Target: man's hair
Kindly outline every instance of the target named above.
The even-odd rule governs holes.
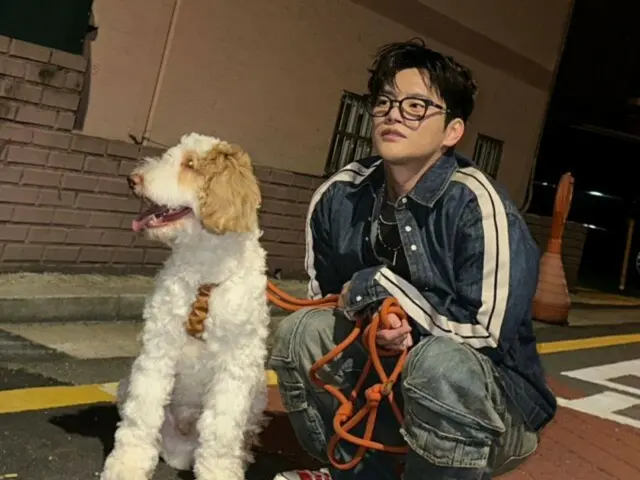
[[[415,38],[405,42],[395,42],[384,45],[378,51],[369,72],[368,88],[371,99],[375,99],[385,87],[394,84],[396,75],[399,71],[412,68],[419,69],[427,74],[432,88],[445,102],[449,111],[446,116],[447,125],[453,118],[461,118],[465,123],[473,112],[477,90],[477,86],[471,71],[457,62],[451,56],[446,56],[427,47],[421,39]]]

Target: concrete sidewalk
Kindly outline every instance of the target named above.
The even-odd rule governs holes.
[[[54,273],[19,273],[0,275],[0,323],[91,322],[134,321],[140,320],[145,298],[153,289],[153,279],[147,276],[133,275],[116,276],[83,274],[69,275]],[[572,296],[573,304],[569,319],[569,326],[586,326],[640,323],[640,299],[600,293],[588,290],[580,290]],[[283,280],[274,282],[292,296],[306,297],[306,282],[293,280]],[[281,316],[285,313],[274,306],[274,316]],[[537,328],[545,328],[544,324],[538,324]]]
[[[535,454],[516,470],[499,477],[503,480],[632,480],[640,478],[640,430],[560,406],[556,417],[542,433],[541,442]],[[292,468],[311,468],[320,466],[317,461],[308,456],[297,443],[294,433],[285,417],[275,417],[262,436],[262,452],[282,456],[286,451],[286,457],[292,462]],[[581,398],[581,393],[568,389],[554,378],[549,378],[550,386],[558,396],[570,398]]]

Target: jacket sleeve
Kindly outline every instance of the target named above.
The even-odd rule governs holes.
[[[315,193],[311,200],[307,217],[307,225],[305,231],[306,246],[305,259],[305,268],[309,276],[308,289],[308,298],[313,299],[318,299],[330,294],[340,293],[342,286],[339,275],[332,261],[332,245],[330,233],[330,190],[324,191],[321,186]]]
[[[499,205],[490,212],[483,213],[475,201],[465,208],[456,227],[453,258],[455,292],[447,292],[443,289],[433,288],[421,291],[385,267],[370,268],[356,273],[353,277],[345,311],[350,315],[369,307],[379,305],[380,301],[389,296],[395,297],[413,321],[421,335],[442,335],[484,351],[491,357],[500,358],[516,339],[521,323],[530,319],[532,301],[536,291],[539,266],[539,251],[522,217],[516,213],[507,213],[503,205]]]

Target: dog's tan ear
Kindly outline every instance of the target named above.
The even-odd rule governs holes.
[[[257,179],[254,174],[250,157],[241,147],[224,143],[214,149],[207,160],[211,162],[204,188],[200,197],[200,215],[201,221],[205,228],[215,234],[222,234],[230,232],[250,232],[258,229],[258,212],[261,202],[261,195]]]

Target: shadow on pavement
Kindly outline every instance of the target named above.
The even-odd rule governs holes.
[[[73,413],[50,417],[49,422],[69,434],[99,439],[103,447],[103,461],[113,448],[116,425],[120,418],[118,413],[116,407],[110,404],[97,404]]]
[[[251,465],[247,474],[247,480],[272,480],[276,473],[294,468],[316,468],[320,465],[305,453],[298,444],[287,418],[281,415],[274,415],[261,436],[261,444],[256,448],[255,463]],[[99,439],[102,445],[102,463],[113,447],[116,427],[119,417],[116,407],[110,404],[98,404],[70,413],[51,417],[48,422],[70,435]],[[193,472],[188,471],[175,472],[176,478],[183,480],[194,480]]]

